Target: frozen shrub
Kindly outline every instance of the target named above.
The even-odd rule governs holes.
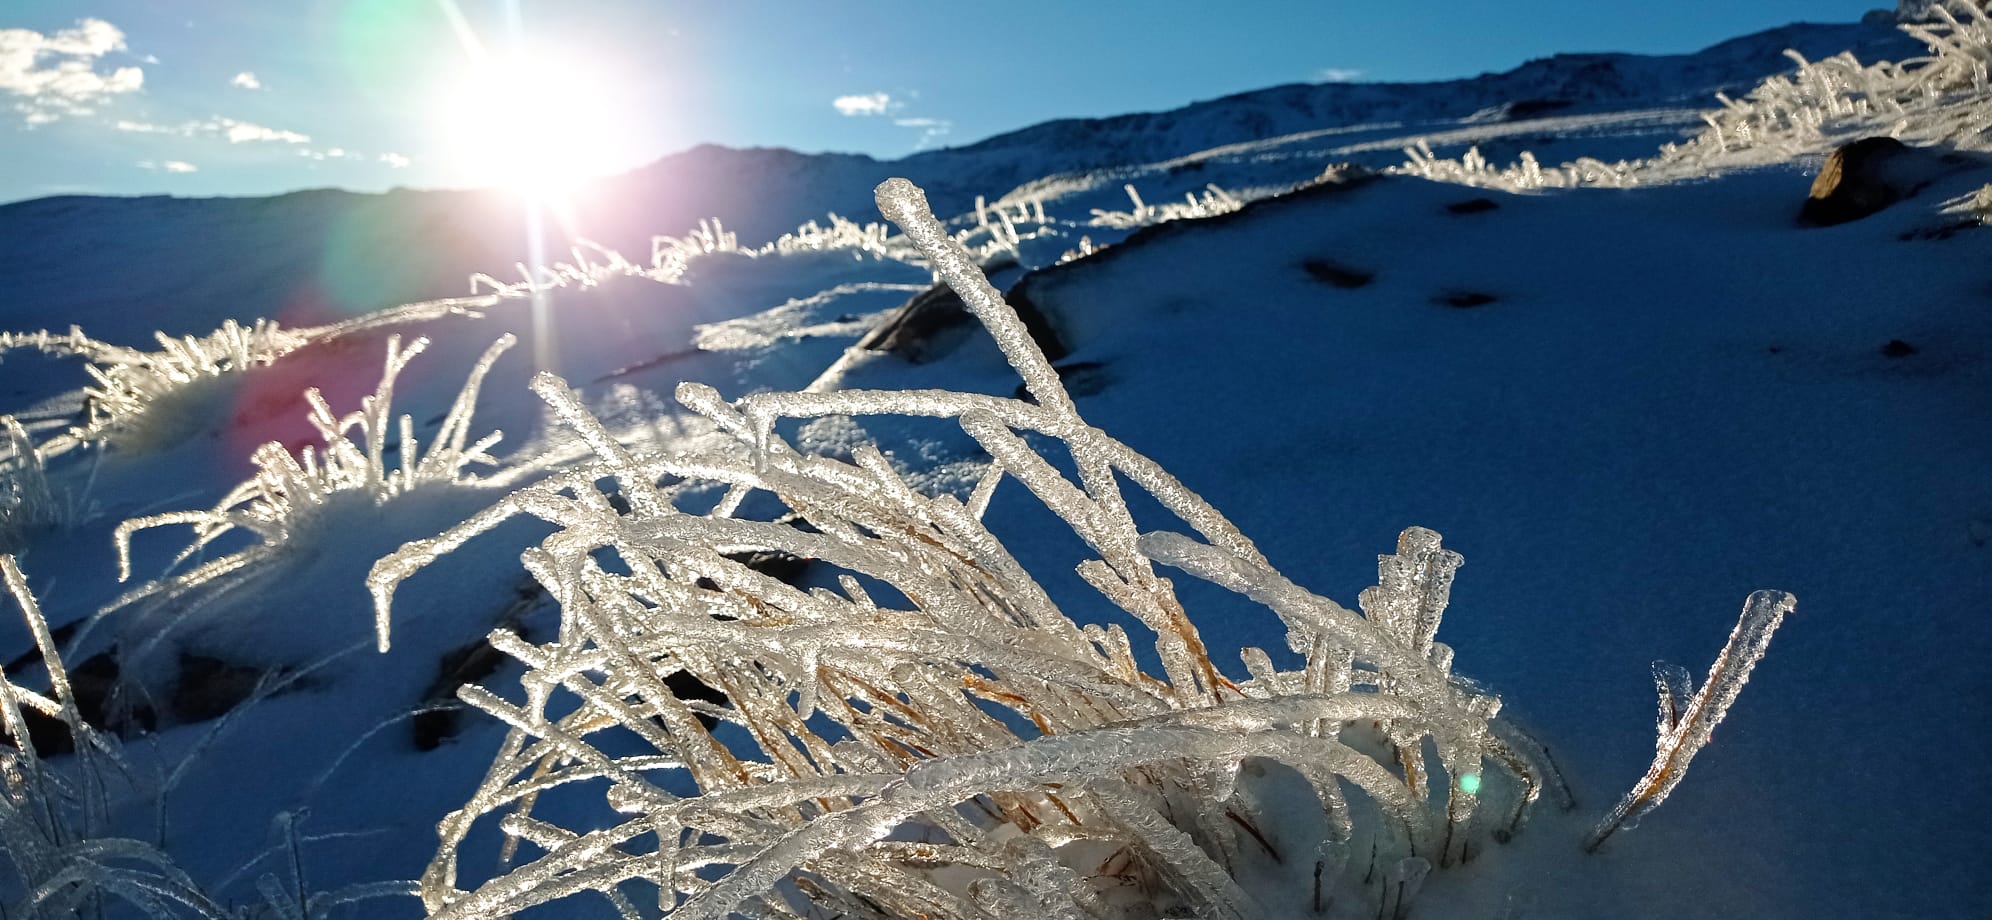
[[[522,700],[467,686],[461,698],[511,727],[483,783],[439,828],[442,842],[420,888],[432,917],[490,917],[589,892],[631,917],[641,899],[674,916],[1141,917],[1258,917],[1315,908],[1346,916],[1401,915],[1428,872],[1462,863],[1487,838],[1506,839],[1544,791],[1568,802],[1539,745],[1499,717],[1500,699],[1453,673],[1454,650],[1435,639],[1460,557],[1424,528],[1406,529],[1355,613],[1288,580],[1221,514],[1151,461],[1085,422],[1018,318],[904,179],[882,184],[878,203],[987,327],[1024,381],[1031,401],[937,391],[754,394],[729,403],[707,386],[682,384],[678,399],[735,439],[732,448],[675,456],[633,455],[582,408],[562,379],[542,373],[533,388],[596,454],[596,463],[528,486],[438,537],[411,543],[377,563],[371,576],[382,649],[387,649],[395,586],[442,555],[516,514],[540,517],[558,528],[522,560],[563,609],[559,634],[538,644],[501,630],[490,641],[526,665]],[[993,459],[966,499],[914,489],[875,445],[858,446],[847,461],[800,453],[776,430],[781,420],[883,414],[954,419]],[[1264,650],[1244,649],[1242,682],[1220,672],[1159,563],[1247,596],[1282,619],[1295,666],[1282,670]],[[1097,596],[1054,597],[982,522],[1000,484],[1011,478],[1057,516],[1090,551],[1077,570]],[[463,887],[461,853],[479,826],[507,838],[498,876]],[[759,550],[815,561],[806,588],[774,578],[737,560]],[[1138,526],[1123,488],[1142,490],[1175,518],[1162,530]],[[1107,604],[1134,618],[1141,630],[1076,621],[1072,612]],[[1741,680],[1711,679],[1723,707]],[[601,814],[600,823],[566,827],[576,813]]]

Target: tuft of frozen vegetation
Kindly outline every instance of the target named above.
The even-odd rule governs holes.
[[[935,390],[752,394],[730,402],[707,385],[681,384],[677,398],[733,439],[730,447],[676,455],[633,454],[582,407],[564,380],[542,372],[532,386],[596,460],[522,489],[454,528],[380,559],[369,577],[384,651],[400,582],[512,516],[538,516],[558,528],[521,560],[562,609],[558,635],[537,643],[501,629],[489,641],[525,665],[521,700],[467,685],[460,698],[511,727],[489,771],[467,803],[440,823],[441,843],[419,891],[432,917],[497,917],[579,894],[602,898],[623,916],[642,916],[639,900],[673,916],[1254,917],[1311,911],[1336,916],[1403,916],[1426,878],[1517,832],[1543,793],[1568,808],[1568,793],[1539,745],[1500,716],[1501,699],[1453,671],[1454,650],[1436,638],[1461,558],[1425,528],[1406,529],[1354,612],[1289,580],[1222,514],[1148,458],[1087,423],[1018,318],[907,180],[881,184],[877,202],[984,325],[1023,380],[1029,401]],[[848,461],[800,452],[777,430],[791,420],[878,414],[952,420],[992,458],[966,496],[916,489],[875,443],[858,444]],[[1250,598],[1286,625],[1285,668],[1263,649],[1244,649],[1242,682],[1223,674],[1159,564]],[[1076,571],[1092,591],[1054,594],[983,524],[984,513],[1012,479],[1088,548]],[[1734,697],[1748,663],[1728,653],[1672,736],[1689,756]],[[739,560],[751,552],[811,560],[807,586],[786,583]],[[496,832],[506,840],[495,878],[462,862],[468,841]],[[1161,527],[1136,523],[1131,487],[1171,516]],[[1753,662],[1770,630],[1752,625],[1743,644]],[[1110,608],[1139,628],[1092,621]]]
[[[847,252],[856,257],[916,263],[922,256],[904,237],[891,235],[888,225],[877,222],[859,223],[830,212],[827,227],[812,220],[760,247],[741,245],[736,234],[726,230],[718,219],[701,220],[699,227],[682,236],[652,236],[651,268],[636,273],[663,283],[680,283],[694,260],[716,254],[728,254],[751,259],[775,255],[790,256],[808,253]],[[1055,222],[1047,216],[1039,198],[991,204],[978,195],[972,224],[963,218],[965,226],[953,235],[981,260],[1020,254],[1022,243],[1049,231]],[[528,279],[540,274],[550,279],[573,275],[571,268],[556,265],[555,269],[528,273]],[[486,275],[473,276],[497,289],[500,284]]]
[[[1992,184],[1987,184],[1975,192],[1945,203],[1943,213],[1969,221],[1975,221],[1980,224],[1992,223]]]
[[[68,332],[0,333],[0,353],[25,347],[58,357],[83,357],[92,383],[84,388],[82,415],[66,433],[40,446],[44,452],[58,454],[80,444],[108,442],[131,448],[149,428],[160,425],[159,413],[206,382],[271,364],[305,346],[361,332],[453,315],[476,316],[479,308],[490,304],[478,300],[448,299],[406,305],[326,326],[286,329],[264,318],[247,327],[230,318],[210,335],[174,337],[155,331],[160,351],[147,351],[93,339],[73,325]]]
[[[862,225],[833,213],[829,213],[829,227],[820,226],[814,219],[807,222],[794,231],[778,237],[772,245],[775,252],[786,255],[795,253],[845,250],[882,256],[888,256],[889,228],[879,222],[868,222]]]
[[[131,775],[115,741],[85,723],[49,627],[13,555],[0,555],[0,579],[22,612],[48,674],[50,689],[44,694],[22,687],[0,670],[0,726],[7,742],[0,746],[0,890],[0,917],[37,920],[99,915],[109,901],[121,901],[151,918],[195,916],[220,920],[227,915],[161,850],[141,840],[112,836],[105,778]],[[72,769],[54,769],[38,753],[28,721],[33,717],[58,726],[73,739],[76,758]]]
[[[210,335],[174,337],[155,332],[160,349],[150,352],[93,340],[73,326],[64,336],[45,332],[0,335],[0,349],[34,348],[53,355],[82,357],[90,362],[85,369],[93,382],[84,389],[83,415],[68,435],[76,442],[102,441],[133,433],[157,406],[199,382],[268,365],[312,340],[308,333],[288,330],[266,319],[247,327],[230,319]]]
[[[397,376],[429,343],[420,337],[404,349],[398,335],[388,337],[383,379],[356,411],[338,417],[315,387],[304,393],[311,410],[308,418],[323,440],[322,448],[305,447],[295,457],[279,442],[264,443],[251,455],[257,473],[230,491],[212,509],[159,514],[123,521],[115,530],[120,582],[131,579],[130,538],[140,530],[169,525],[191,525],[194,540],[173,560],[176,566],[201,554],[212,542],[237,529],[254,535],[256,543],[213,559],[179,575],[147,583],[118,599],[119,606],[159,593],[176,593],[220,578],[278,554],[311,525],[320,510],[342,496],[358,496],[379,505],[416,489],[476,483],[474,468],[498,466],[489,451],[503,436],[496,430],[473,442],[469,440],[473,412],[484,377],[515,340],[509,333],[499,338],[477,361],[424,454],[410,415],[393,416],[392,397]]]
[[[11,416],[0,416],[0,437],[4,437],[5,454],[0,456],[0,553],[18,553],[25,547],[33,535],[62,523],[65,518],[63,507],[57,502],[48,482],[42,454],[18,420]]]
[[[1090,226],[1127,230],[1175,220],[1206,218],[1236,211],[1244,206],[1244,202],[1215,184],[1207,184],[1202,194],[1186,193],[1184,203],[1165,202],[1159,206],[1151,206],[1142,199],[1134,185],[1128,184],[1123,187],[1132,204],[1130,211],[1115,211],[1093,208]]]
[[[1740,101],[1718,94],[1722,108],[1702,115],[1708,127],[1685,144],[1668,144],[1652,159],[1609,163],[1587,158],[1548,168],[1527,151],[1513,165],[1496,166],[1471,147],[1460,159],[1438,158],[1423,142],[1406,150],[1407,162],[1396,171],[1439,181],[1520,191],[1547,187],[1624,186],[1706,176],[1724,169],[1819,155],[1836,144],[1862,136],[1887,135],[1917,145],[1942,144],[1979,151],[1992,146],[1992,107],[1984,103],[1992,93],[1992,0],[1951,0],[1929,4],[1923,21],[1905,21],[1899,27],[1928,46],[1928,57],[1863,65],[1848,51],[1817,62],[1787,50],[1798,69],[1792,74],[1771,76]]]
[[[569,249],[571,261],[555,261],[552,265],[513,263],[521,281],[507,282],[485,272],[476,272],[469,276],[469,289],[474,298],[486,292],[497,298],[515,298],[528,297],[554,288],[595,286],[615,277],[648,275],[647,271],[627,260],[621,253],[590,240],[579,239]]]

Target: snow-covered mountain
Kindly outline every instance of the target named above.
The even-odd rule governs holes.
[[[1571,54],[1448,84],[1284,86],[1155,114],[1055,123],[903,160],[700,147],[609,183],[618,211],[582,212],[580,231],[645,262],[651,238],[717,215],[749,245],[709,233],[669,245],[656,270],[558,244],[518,283],[527,218],[498,194],[308,192],[263,199],[44,199],[0,208],[0,330],[54,330],[7,339],[0,388],[0,537],[41,603],[85,713],[112,737],[74,753],[54,719],[35,717],[45,760],[0,739],[0,912],[42,916],[79,888],[183,896],[208,916],[412,917],[456,903],[457,916],[655,916],[661,908],[826,915],[1654,918],[1972,916],[1992,895],[1971,860],[1986,847],[1984,606],[1992,596],[1992,310],[1992,117],[1984,103],[1992,30],[1979,18],[1924,72],[1837,64],[1776,82],[1687,142],[1713,90],[1740,96],[1803,57],[1912,58],[1925,47],[1881,24],[1787,27],[1672,58]],[[1745,692],[1668,804],[1588,857],[1579,841],[1635,781],[1678,779],[1685,726],[1713,726],[1692,683],[1654,657],[1701,674],[1757,588],[1799,598]],[[1797,222],[1820,162],[1839,140],[1889,132],[1937,149],[1894,152],[1874,213],[1829,227]],[[924,241],[845,224],[765,250],[751,245],[828,211],[873,221],[872,185],[895,172],[928,186],[945,224]],[[951,234],[1029,316],[998,343],[955,310],[929,268]],[[0,615],[0,685],[59,695],[28,627]],[[408,550],[406,570],[375,562],[470,520],[476,535]],[[380,610],[368,572],[405,576]],[[1465,150],[1539,165],[1500,173]],[[1030,335],[1059,345],[1042,367]]]

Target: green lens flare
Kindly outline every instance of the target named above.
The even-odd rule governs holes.
[[[1477,774],[1466,774],[1459,777],[1458,785],[1461,791],[1470,795],[1479,793],[1481,785],[1481,776]]]

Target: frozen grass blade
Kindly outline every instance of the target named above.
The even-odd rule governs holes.
[[[1662,700],[1658,750],[1648,771],[1607,818],[1592,831],[1584,845],[1586,852],[1594,852],[1622,826],[1661,805],[1683,778],[1693,757],[1708,743],[1713,731],[1737,699],[1755,664],[1761,659],[1777,627],[1795,607],[1796,599],[1788,593],[1766,590],[1752,593],[1747,599],[1738,622],[1700,690],[1682,704],[1680,670],[1656,668]]]

